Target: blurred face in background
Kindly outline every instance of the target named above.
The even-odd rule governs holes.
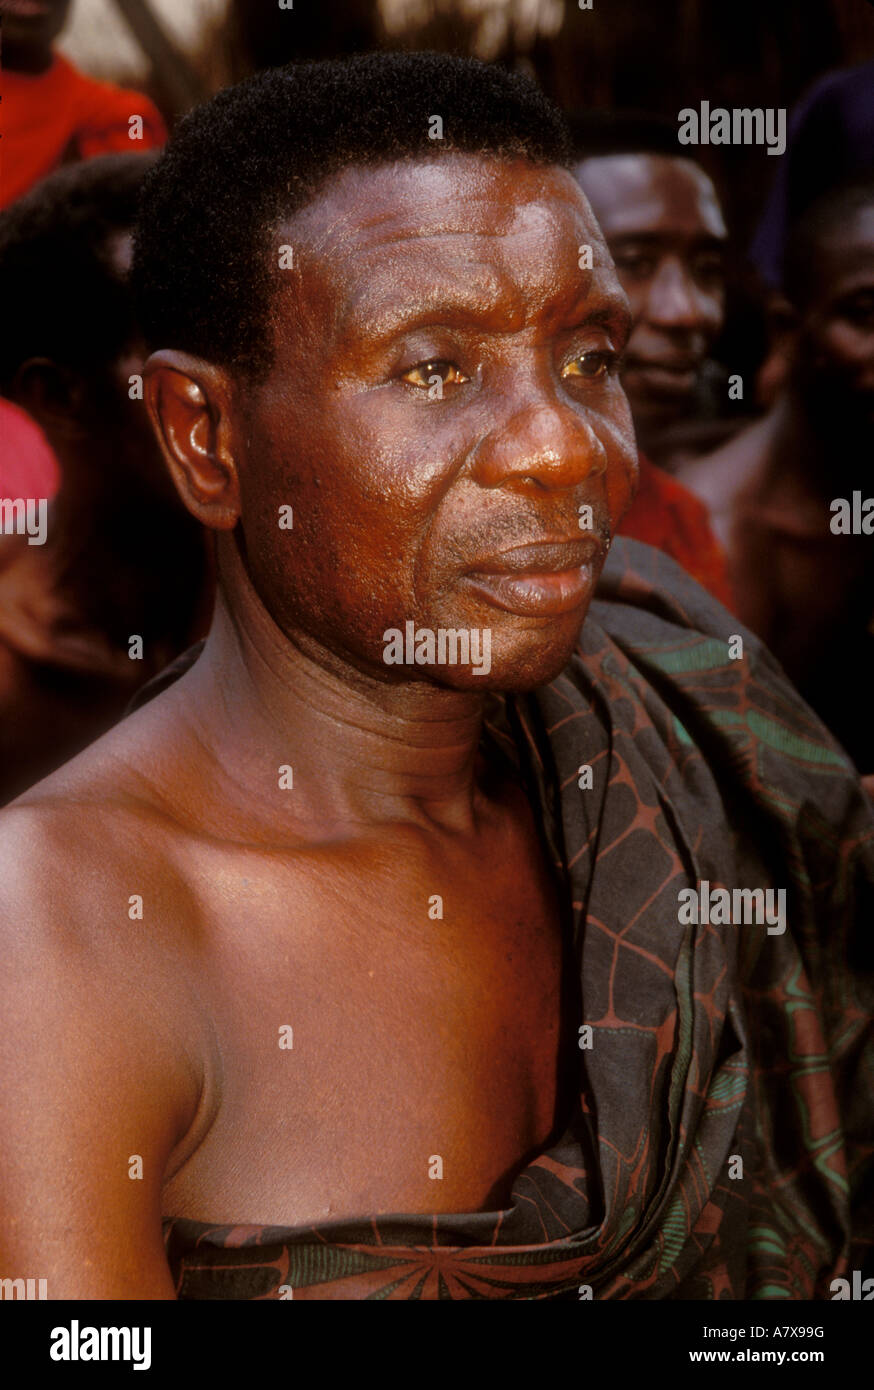
[[[132,257],[132,230],[128,228],[102,229],[95,225],[93,255],[95,269],[90,282],[95,332],[87,340],[84,331],[79,336],[80,357],[59,350],[52,357],[53,325],[45,325],[46,352],[24,359],[4,391],[39,424],[61,462],[63,475],[74,480],[77,493],[88,483],[102,494],[121,486],[145,490],[176,505],[176,494],[153,435],[133,377],[141,376],[146,355],[126,283]],[[69,306],[57,305],[58,316],[70,318]]]
[[[72,0],[0,0],[0,15],[2,19],[3,65],[12,70],[39,72],[48,67],[51,61],[51,45],[64,26]]]
[[[723,249],[727,234],[715,189],[705,172],[690,159],[654,154],[624,154],[588,158],[573,168],[602,229],[632,310],[633,328],[626,355],[623,384],[632,408],[638,437],[644,449],[663,430],[682,420],[691,410],[699,372],[724,319]]]
[[[803,394],[806,407],[818,413],[827,412],[831,425],[874,429],[874,202],[861,208],[839,226],[833,226],[818,243],[807,282],[810,294],[803,306],[795,305],[800,320],[794,350],[794,381]]]

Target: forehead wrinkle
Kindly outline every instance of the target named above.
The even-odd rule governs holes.
[[[377,251],[376,264],[367,262],[367,275],[352,286],[334,321],[342,335],[362,329],[372,333],[390,333],[395,325],[445,318],[470,316],[487,320],[491,331],[515,332],[522,329],[531,316],[545,311],[562,312],[571,297],[546,259],[538,256],[534,262],[513,259],[510,238],[521,235],[528,241],[532,229],[509,228],[499,233],[462,233],[473,238],[468,256],[461,253],[441,235],[424,237],[414,232],[385,238],[378,249],[386,252],[384,270]],[[556,247],[555,260],[572,257],[575,271],[572,292],[574,304],[592,293],[592,274],[578,271],[576,242],[563,254]],[[498,235],[506,244],[508,252],[495,261],[482,257],[478,244],[482,235]],[[414,253],[399,267],[389,248],[396,242],[418,242],[419,254]],[[599,238],[605,269],[613,270],[613,262]],[[409,298],[402,298],[405,285],[412,285]]]
[[[364,220],[354,207],[338,216],[308,244],[308,255],[320,260],[325,271],[343,257],[348,264],[361,263],[362,275],[347,297],[338,299],[331,318],[333,336],[343,339],[360,328],[373,329],[376,318],[382,313],[387,316],[388,306],[382,310],[386,295],[380,284],[379,272],[371,258],[400,244],[421,244],[421,256],[411,260],[427,259],[427,270],[435,270],[435,257],[450,283],[433,286],[432,297],[447,302],[456,294],[459,308],[481,313],[485,305],[505,295],[512,300],[514,315],[521,314],[519,291],[506,269],[478,262],[476,252],[466,259],[453,255],[440,257],[441,243],[449,247],[460,238],[504,238],[511,229],[472,231],[470,227],[427,229],[397,227],[394,231],[361,246],[361,229],[403,221],[404,214],[395,207]],[[398,264],[389,262],[382,278],[396,298],[400,279]],[[414,280],[416,302],[421,303],[422,272],[408,261],[402,269]],[[409,304],[398,306],[396,318],[408,317]],[[474,276],[484,284],[472,296],[471,287]]]
[[[365,237],[362,251],[402,241],[471,236],[505,237],[513,230],[510,226],[474,227],[470,225],[469,212],[450,207],[443,209],[447,222],[441,224],[434,213],[429,214],[428,226],[402,226],[408,223],[413,210],[402,200],[363,216],[360,204],[341,210],[334,219],[312,236],[308,250],[320,255],[327,255],[341,247],[349,247],[361,242],[362,232],[367,233],[386,224],[400,224],[394,232],[370,238]],[[483,197],[478,201],[491,204],[496,224],[513,220],[494,207],[494,201]],[[307,234],[302,217],[287,220],[285,225],[290,235],[295,227]],[[462,224],[453,226],[451,214],[467,218]],[[311,209],[303,209],[304,214]]]
[[[360,195],[350,198],[326,226],[309,228],[307,223],[324,215],[324,203],[317,200],[283,223],[290,236],[297,229],[308,242],[310,252],[325,254],[365,241],[360,250],[368,251],[397,242],[470,236],[502,239],[512,236],[542,236],[557,225],[556,205],[569,204],[579,216],[579,233],[595,245],[604,246],[600,228],[588,203],[579,186],[568,172],[568,191],[501,208],[492,189],[446,188],[442,206],[428,211],[424,222],[409,226],[421,196],[416,189],[405,191],[380,207],[363,214]],[[479,203],[488,213],[488,225],[471,225],[471,206]],[[370,238],[361,234],[391,223],[399,224],[395,231]]]
[[[621,331],[627,331],[629,316],[627,302],[621,292],[599,287],[589,273],[575,284],[572,294],[556,293],[553,286],[542,286],[533,304],[512,284],[509,305],[501,302],[500,276],[493,276],[494,292],[486,284],[471,288],[469,276],[461,283],[462,293],[454,295],[444,284],[436,284],[423,296],[418,281],[415,304],[381,299],[379,282],[366,284],[346,308],[340,327],[343,337],[363,331],[372,336],[387,336],[406,327],[444,325],[508,334],[520,332],[540,313],[545,317],[547,330],[554,331],[564,319],[569,328],[584,324],[619,327]],[[396,294],[398,284],[395,278],[390,286]]]
[[[397,267],[389,264],[384,272],[372,273],[351,292],[340,312],[337,323],[342,334],[364,329],[369,333],[385,334],[409,321],[486,318],[516,323],[523,319],[523,297],[515,280],[505,269],[463,261],[435,267],[431,255],[427,268],[408,265],[400,281]],[[408,282],[411,286],[409,295],[403,293]]]
[[[459,309],[482,315],[489,307],[522,326],[529,304],[541,309],[554,303],[561,278],[556,269],[559,262],[573,266],[576,293],[589,277],[577,269],[578,244],[592,243],[599,266],[613,270],[613,264],[591,209],[571,174],[565,173],[566,186],[527,202],[516,201],[509,207],[498,204],[492,189],[449,188],[438,206],[422,209],[417,188],[397,198],[393,186],[380,207],[363,209],[360,189],[355,189],[325,226],[326,204],[311,204],[288,222],[289,241],[298,233],[302,267],[308,259],[317,282],[332,283],[335,294],[326,325],[323,307],[319,313],[321,334],[326,328],[335,341],[351,332],[372,332],[377,318],[409,319],[418,307],[428,316],[429,301],[438,322],[437,305],[456,299]],[[488,211],[488,225],[471,226],[471,203]],[[392,293],[382,294],[379,273],[380,251],[387,262],[383,277]],[[445,277],[442,284],[432,283],[435,264]],[[543,246],[553,243],[553,263],[543,256]],[[471,253],[460,255],[457,247],[467,239]],[[412,248],[408,255],[391,254],[399,245]],[[411,285],[405,302],[401,288]],[[514,241],[522,254],[513,255]]]
[[[385,216],[374,217],[371,221],[363,221],[351,213],[339,219],[311,244],[311,251],[323,257],[345,253],[372,256],[393,246],[409,243],[419,243],[430,248],[429,255],[444,242],[465,239],[503,241],[514,234],[513,227],[473,228],[469,225],[454,227],[428,225],[427,227],[399,227],[382,235],[362,239],[361,232],[370,230],[382,224],[401,221],[396,210]]]

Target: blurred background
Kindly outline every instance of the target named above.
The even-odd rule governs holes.
[[[674,120],[680,108],[708,100],[712,106],[793,106],[814,79],[829,70],[874,60],[874,13],[868,0],[741,0],[719,3],[695,0],[593,0],[592,10],[581,10],[574,0],[293,0],[293,8],[281,9],[275,0],[76,0],[58,47],[89,74],[147,91],[170,124],[192,104],[259,69],[301,59],[339,56],[378,47],[424,48],[465,53],[528,70],[561,107],[634,108],[660,113]],[[710,152],[722,177],[731,226],[740,237],[751,232],[774,170],[754,147],[725,146]]]

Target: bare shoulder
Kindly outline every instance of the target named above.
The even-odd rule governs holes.
[[[679,481],[691,491],[717,516],[727,512],[740,491],[744,489],[760,467],[769,443],[772,426],[767,417],[744,428],[716,450],[685,465],[678,474]]]
[[[173,880],[173,836],[168,834],[168,811],[158,787],[172,782],[171,768],[180,755],[167,734],[173,728],[172,711],[158,720],[149,708],[122,722],[0,812],[0,884],[33,902],[61,904],[69,915],[82,915],[95,925],[113,911],[114,892],[150,865],[150,877]],[[82,902],[85,914],[76,912]],[[173,827],[177,839],[180,826]]]
[[[125,999],[131,1029],[140,1013],[153,1027],[182,1028],[187,1035],[185,1045],[196,1048],[197,1013],[193,1006],[192,971],[185,926],[191,915],[186,878],[161,806],[140,766],[148,757],[148,747],[139,747],[119,728],[0,811],[0,948],[11,967],[17,961],[27,976],[39,972],[48,989],[56,987],[73,1007],[77,988],[85,1006],[96,1013],[117,998]],[[7,972],[8,988],[14,988],[15,970]]]
[[[204,1022],[186,957],[184,935],[177,932],[172,866],[163,852],[148,797],[137,794],[137,777],[124,775],[124,758],[98,745],[0,812],[0,943],[5,965],[0,975],[0,1164],[6,1176],[0,1188],[0,1254],[11,1269],[49,1274],[49,1297],[173,1297],[161,1243],[160,1192],[175,1157],[196,1141],[205,1083]]]
[[[126,1037],[148,1027],[154,1043],[164,1033],[169,1049],[180,1026],[188,1032],[179,1045],[195,1048],[184,930],[186,911],[184,878],[169,855],[170,839],[134,761],[124,758],[124,740],[102,739],[0,812],[0,947],[7,965],[3,988],[8,1006],[27,1002],[33,1018],[54,1007],[59,1022],[66,1016],[105,1022],[124,1014]]]
[[[115,919],[118,897],[147,861],[152,867],[151,877],[162,875],[161,837],[154,828],[154,817],[148,799],[138,795],[136,775],[111,757],[88,750],[0,811],[0,922],[4,905],[19,914],[19,929],[29,922],[35,927],[40,918],[93,936]]]

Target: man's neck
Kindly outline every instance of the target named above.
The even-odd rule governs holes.
[[[486,770],[478,758],[484,700],[478,693],[453,691],[418,680],[394,685],[364,674],[301,634],[290,639],[277,627],[255,593],[236,550],[222,545],[220,567],[226,597],[220,594],[205,651],[191,672],[190,707],[197,710],[196,736],[207,743],[233,786],[232,797],[244,814],[248,805],[258,822],[268,814],[276,830],[275,797],[282,766],[292,767],[292,786],[286,793],[291,816],[325,828],[395,821],[460,831],[471,830],[485,802],[479,782]],[[233,748],[232,760],[223,754]]]
[[[45,47],[35,46],[31,44],[19,45],[6,39],[2,47],[2,68],[7,71],[20,73],[30,76],[42,75],[51,68],[55,60],[55,54],[52,46]]]

